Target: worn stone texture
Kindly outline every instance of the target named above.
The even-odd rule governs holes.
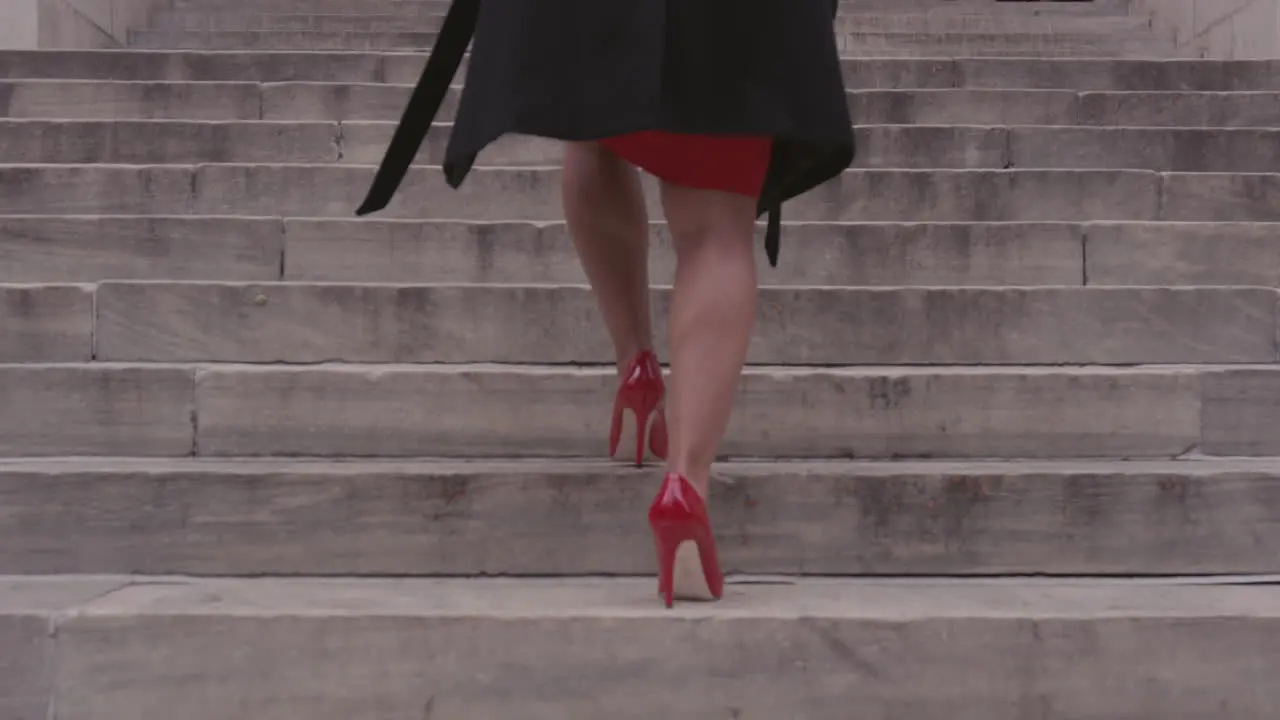
[[[1193,128],[1268,128],[1280,125],[1280,92],[1191,92],[1169,91],[1164,93],[1130,92],[1084,92],[1079,95],[1078,117],[1081,124],[1139,127],[1159,126]]]
[[[247,14],[235,8],[210,9],[206,7],[196,9],[172,10],[156,15],[149,24],[151,28],[167,30],[236,31],[288,31],[297,32],[317,30],[336,31],[380,32],[403,31],[412,21],[412,27],[420,32],[439,31],[445,16],[443,11],[424,15],[417,7],[398,5],[400,12],[388,14],[363,12],[356,14],[306,13],[268,14]]]
[[[581,286],[221,284],[167,283],[104,283],[96,295],[97,358],[109,361],[227,362],[548,363],[609,363],[614,356],[589,287]],[[805,287],[762,289],[749,362],[768,365],[917,364],[1103,364],[1276,361],[1277,291],[1256,288],[874,289]],[[665,337],[669,290],[653,291],[657,337]]]
[[[1280,174],[1159,173],[1137,170],[862,170],[850,171],[788,204],[788,219],[815,222],[998,222],[1091,221],[1270,222],[1280,217],[1270,199]],[[192,166],[37,165],[0,167],[0,212],[23,214],[187,215],[349,217],[366,187],[373,169],[367,166],[212,164]],[[433,208],[448,207],[453,220],[497,220],[514,216],[539,221],[559,221],[559,170],[551,168],[477,168],[460,191],[449,190],[437,168],[415,167],[407,174],[405,187],[384,213],[385,218],[428,218]],[[646,181],[649,210],[658,215],[655,184]],[[503,197],[501,218],[494,197]]]
[[[1158,219],[1161,175],[1146,171],[978,170],[852,170],[788,204],[788,220],[833,222],[920,221],[944,222],[1124,220]],[[349,217],[368,183],[373,168],[344,166],[205,165],[198,168],[193,213],[215,215],[281,215],[316,217]],[[488,220],[516,217],[531,220],[561,220],[558,168],[476,168],[458,191],[447,187],[437,168],[411,168],[400,192],[380,217],[393,218],[426,218],[433,208],[448,207],[451,219]],[[659,211],[653,182],[646,182],[649,210],[656,216]],[[1241,197],[1237,202],[1259,204],[1263,201]]]
[[[936,88],[960,87],[972,89],[1063,89],[1081,91],[1280,91],[1279,60],[1263,60],[1226,64],[1187,60],[1008,58],[850,58],[841,60],[845,81],[849,89]],[[381,82],[412,85],[420,74],[427,58],[421,53],[380,53],[374,52],[320,53],[303,51],[245,52],[138,50],[114,51],[60,51],[57,55],[18,50],[0,52],[0,76],[11,78],[71,78],[85,80],[146,80],[276,82]]]
[[[233,82],[173,83],[169,82],[48,80],[20,80],[0,81],[0,118],[138,120],[157,119],[208,120],[253,120],[259,118],[261,86],[255,83]]]
[[[642,509],[654,490],[655,474],[603,461],[431,462],[205,461],[0,461],[0,573],[128,573],[224,575],[513,575],[651,574],[656,569]],[[1119,574],[1280,573],[1280,562],[1270,550],[1280,539],[1280,466],[1274,461],[1202,461],[790,463],[723,463],[715,469],[712,512],[723,564],[731,572],[760,574],[883,575]]]
[[[1082,227],[1067,223],[985,224],[870,223],[785,225],[786,262],[760,272],[765,285],[852,286],[923,286],[1080,285],[1083,278]],[[587,282],[563,223],[494,222],[490,223],[296,219],[285,221],[286,264],[285,279],[293,281],[352,281],[406,283],[530,283],[581,284]],[[674,254],[666,224],[654,223],[651,228],[650,277],[654,284],[671,285],[674,279]],[[762,243],[756,244],[759,263],[766,263]]]
[[[196,83],[146,80],[94,81],[24,79],[0,81],[0,117],[38,119],[84,119],[263,120],[393,122],[399,119],[412,85],[346,81],[276,82],[204,81]],[[1131,91],[1077,92],[1071,89],[1027,89],[920,88],[908,86],[900,88],[849,90],[850,110],[860,125],[1079,125],[1136,128],[1167,127],[1193,128],[1266,128],[1280,123],[1280,92],[1161,92]],[[437,120],[442,123],[451,122],[457,109],[458,87],[449,89]]]
[[[0,363],[39,362],[83,362],[93,357],[93,292],[91,287],[67,285],[27,285],[23,286],[0,286]]]
[[[1242,222],[1219,223],[1093,223],[1085,229],[1085,276],[1089,285],[1185,286],[1199,285],[1280,287],[1280,255],[1277,251],[1276,230],[1273,225]]]
[[[380,83],[283,83],[263,84],[261,94],[261,109],[263,118],[270,120],[308,120],[321,119],[343,121],[353,120],[376,121],[397,121],[402,113],[411,91],[412,86]],[[451,122],[455,116],[460,92],[455,86],[446,95],[437,118],[438,122]]]
[[[1280,131],[1239,128],[1157,128],[972,125],[866,125],[856,129],[859,152],[853,167],[865,169],[1000,169],[1147,170],[1180,172],[1267,173],[1280,166]],[[0,161],[8,163],[111,163],[128,164],[255,163],[376,165],[382,158],[396,124],[388,121],[316,121],[66,120],[0,120]],[[500,138],[482,152],[476,164],[500,167],[541,167],[558,165],[563,155],[562,143],[551,139],[514,135]],[[438,165],[443,162],[453,125],[441,122],[433,126],[415,163],[419,165]]]
[[[953,62],[953,86],[973,88],[1074,89],[1080,91],[1215,91],[1219,92],[1280,91],[1280,59],[1249,61],[1229,64],[1182,59],[1139,59],[1117,58],[1069,59],[959,58]]]
[[[0,165],[0,213],[12,215],[57,215],[61,214],[102,215],[182,215],[191,212],[193,168],[176,166],[45,165]]]
[[[1164,176],[1161,219],[1172,221],[1191,222],[1280,222],[1280,206],[1274,199],[1280,196],[1280,175],[1273,174],[1187,173],[1172,173]]]
[[[1264,368],[1231,369],[1206,375],[1204,379],[1204,395],[1202,415],[1203,429],[1203,452],[1214,455],[1237,456],[1280,455],[1280,367]]]
[[[1173,172],[1200,173],[1270,173],[1280,166],[1280,130],[1230,128],[1126,128],[1011,127],[1008,131],[1009,161],[1015,168],[1144,169]]]
[[[54,578],[40,579],[0,577],[0,718],[7,720],[45,720],[55,716],[53,698],[57,670],[56,623],[68,612],[125,585],[123,579],[89,578]]]
[[[0,716],[8,720],[46,720],[49,716],[49,706],[53,688],[54,652],[48,619],[38,616],[5,613],[0,616]]]
[[[739,457],[1164,457],[1180,455],[1199,441],[1199,378],[1194,370],[1166,369],[779,369],[756,367],[747,370],[722,453]],[[434,456],[597,456],[605,446],[604,424],[614,389],[614,370],[487,366],[393,366],[304,368],[210,367],[197,375],[198,446],[207,455]]]
[[[0,456],[99,455],[150,456],[187,456],[193,451],[193,427],[192,370],[159,366],[69,365],[0,365],[0,396],[6,399],[0,407]]]
[[[130,32],[130,47],[137,48],[212,50],[243,49],[248,50],[269,50],[394,51],[410,52],[426,50],[434,45],[438,33],[413,30],[386,31],[318,30],[164,30],[144,29]],[[414,27],[406,23],[405,27]]]
[[[371,53],[322,53],[306,52],[246,53],[178,51],[98,50],[64,50],[56,53],[25,51],[0,51],[0,77],[30,79],[54,79],[193,82],[237,80],[243,82],[382,82],[385,56]],[[425,59],[419,55],[416,60],[420,74]]]
[[[1060,124],[1075,118],[1078,94],[1071,90],[959,89],[926,89],[903,88],[899,89],[855,90],[849,92],[849,106],[856,123],[867,125],[972,125],[979,126]]]
[[[175,164],[240,162],[323,163],[339,161],[341,155],[339,126],[330,122],[224,122],[177,120],[40,120],[0,121],[0,132],[6,139],[0,143],[0,162],[12,163],[83,164],[101,163],[120,164]]]
[[[73,217],[44,216],[40,217],[6,217],[0,224],[0,282],[20,283],[35,277],[45,282],[95,282],[103,280],[221,280],[266,281],[279,279],[283,262],[283,224],[279,220],[239,218]]]
[[[1016,585],[807,583],[791,586],[732,587],[718,608],[666,612],[652,598],[652,580],[631,581],[473,581],[353,583],[337,581],[204,581],[129,587],[91,605],[59,625],[58,713],[69,720],[160,720],[181,704],[193,720],[247,713],[256,718],[442,717],[597,718],[604,707],[614,717],[649,718],[676,713],[691,718],[845,717],[852,704],[874,717],[953,717],[962,720],[1018,720],[1032,713],[1049,720],[1166,718],[1192,720],[1219,713],[1244,720],[1269,719],[1276,701],[1271,654],[1280,632],[1273,590],[1263,587],[1190,587],[1173,584]]]

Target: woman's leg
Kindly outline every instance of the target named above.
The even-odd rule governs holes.
[[[672,374],[667,402],[670,427],[669,471],[685,476],[704,497],[708,494],[711,465],[729,421],[732,405],[737,392],[755,318],[757,290],[756,263],[753,252],[756,199],[744,195],[662,183],[662,201],[678,259],[669,323]]]
[[[653,348],[649,295],[648,264],[648,220],[638,170],[596,142],[572,142],[565,145],[562,186],[562,199],[569,231],[581,262],[598,302],[614,345],[620,375],[638,352]]]

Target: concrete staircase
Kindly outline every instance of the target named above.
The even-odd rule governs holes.
[[[444,3],[424,0],[176,0],[125,51],[0,52],[0,575],[0,720],[223,720],[737,718],[948,720],[1272,720],[1280,698],[1274,679],[1280,632],[1280,470],[1280,63],[1167,60],[1169,46],[1121,2],[991,2],[987,0],[848,0],[838,21],[861,149],[857,168],[787,208],[783,267],[765,271],[759,330],[715,489],[713,517],[733,583],[723,604],[663,610],[653,594],[653,558],[643,514],[658,473],[603,460],[613,381],[608,344],[559,218],[555,143],[508,137],[490,150],[461,193],[447,190],[436,168],[452,116],[445,116],[393,207],[377,220],[351,218],[424,58]],[[663,226],[655,224],[654,278],[669,283],[672,260]]]

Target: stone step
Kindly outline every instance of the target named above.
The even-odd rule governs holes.
[[[381,83],[299,83],[30,80],[0,81],[0,117],[19,119],[101,119],[381,121],[398,121],[403,111],[412,86]],[[1132,127],[1280,127],[1280,92],[1078,92],[1070,90],[1002,90],[960,89],[854,90],[847,93],[854,117],[863,124],[984,125],[1070,125]],[[456,110],[459,88],[453,87],[447,95],[438,120],[451,121]]]
[[[1056,126],[941,126],[863,125],[856,130],[859,152],[853,167],[875,169],[1144,169],[1179,172],[1268,173],[1280,168],[1280,129],[1166,128],[1091,128]],[[137,120],[0,120],[0,163],[61,164],[326,163],[373,165],[381,161],[395,128],[395,122],[209,121]],[[477,166],[503,167],[550,166],[561,162],[564,144],[552,139],[511,135],[499,139],[479,156]],[[420,166],[442,164],[454,125],[435,124],[416,160]]]
[[[613,367],[474,365],[349,365],[285,366],[92,363],[51,365],[0,365],[0,456],[83,456],[566,457],[602,457],[617,374]],[[1280,420],[1280,365],[1230,366],[837,368],[786,368],[755,366],[748,368],[722,452],[730,458],[1171,458],[1196,450],[1214,456],[1280,456],[1280,438],[1274,429]]]
[[[654,595],[654,579],[219,579],[56,576],[0,579],[0,624],[15,641],[0,645],[1,709],[18,718],[44,717],[52,705],[67,720],[160,720],[182,706],[184,720],[404,718],[520,718],[524,720],[598,720],[604,707],[615,720],[663,718],[846,718],[851,707],[867,718],[952,718],[956,720],[1022,720],[1033,704],[1044,717],[1271,720],[1280,697],[1274,678],[1274,648],[1280,640],[1280,589],[1262,582],[1183,580],[788,580],[729,584],[725,600],[713,606],[687,602],[668,612]]]
[[[1280,60],[1233,61],[1106,59],[845,58],[842,62],[846,84],[851,89],[1062,89],[1078,91],[1280,91]],[[201,81],[367,83],[415,84],[426,61],[423,53],[306,52],[221,52],[138,50],[113,50],[33,51],[0,51],[0,78],[161,81]]]
[[[1159,57],[1171,54],[1175,49],[1173,38],[1128,34],[1043,31],[1014,33],[986,32],[848,32],[835,34],[836,44],[842,55],[859,57],[914,57],[955,56],[978,57],[1097,57],[1144,56]],[[289,30],[136,30],[129,32],[129,46],[135,48],[217,50],[370,50],[426,51],[435,44],[436,33],[419,31]]]
[[[982,14],[1055,18],[1074,16],[1128,15],[1131,10],[1130,0],[1097,0],[1065,3],[1039,2],[1033,5],[995,0],[868,0],[839,0],[839,15],[877,14],[928,15],[934,16]],[[403,15],[444,13],[450,5],[449,0],[171,0],[168,5],[174,10],[207,12],[228,11],[268,14],[390,14]]]
[[[7,216],[0,224],[0,283],[90,283],[103,280],[310,281],[326,282],[583,284],[585,279],[563,223],[413,221],[272,219],[213,217],[129,217]],[[762,282],[775,286],[1159,286],[1278,286],[1280,255],[1275,250],[1276,225],[1261,223],[1042,223],[959,224],[909,223],[822,223],[785,225],[786,258],[779,267],[761,271]],[[651,229],[650,281],[663,286],[674,282],[674,257],[665,224],[654,222]],[[763,249],[756,247],[763,268]]]
[[[786,218],[793,221],[850,222],[992,222],[1138,220],[1241,222],[1280,222],[1280,206],[1272,200],[1280,190],[1280,174],[1198,173],[1161,173],[1139,170],[1012,170],[850,170],[821,187],[786,204]],[[372,166],[208,164],[202,165],[92,165],[0,165],[0,215],[61,214],[140,215],[209,215],[352,218],[375,174]],[[386,219],[522,220],[562,220],[559,167],[475,168],[458,191],[447,186],[440,168],[410,168],[397,197],[378,217]],[[650,213],[659,214],[655,182],[644,180]]]
[[[130,30],[128,40],[129,47],[140,49],[250,50],[423,51],[432,49],[438,33],[429,31],[382,31],[374,32],[343,30],[338,31],[222,30],[211,31],[197,30]]]
[[[836,33],[869,32],[927,33],[932,32],[969,32],[990,33],[1007,32],[1142,33],[1150,30],[1150,23],[1146,18],[1125,16],[1032,15],[1023,13],[941,14],[924,12],[915,14],[844,14],[836,19],[834,26]],[[271,14],[240,10],[202,10],[166,11],[152,18],[147,29],[164,30],[236,31],[284,31],[431,32],[439,30],[444,14],[424,14],[417,9],[399,14],[329,14],[315,13]]]
[[[0,317],[0,362],[61,362],[100,361],[278,363],[478,363],[605,364],[615,357],[591,292],[585,285],[443,285],[168,283],[109,282],[95,288],[75,285],[0,285],[0,306],[17,309]],[[1019,365],[1175,363],[1268,363],[1280,361],[1276,343],[1280,294],[1272,288],[764,288],[748,361],[768,365]],[[663,338],[671,291],[657,287],[653,292],[657,337]]]
[[[639,470],[608,461],[411,461],[29,459],[0,461],[0,573],[121,573],[225,575],[650,575],[656,568],[643,512],[655,489],[657,468]],[[1280,539],[1280,459],[1251,460],[1118,461],[722,463],[716,466],[711,509],[726,572],[801,575],[1175,575],[1280,572],[1274,549]]]
[[[1177,47],[1173,38],[1148,34],[1077,33],[1049,31],[1045,32],[943,33],[930,32],[910,33],[850,33],[836,35],[838,49],[844,57],[934,57],[938,56],[969,57],[1067,58],[1144,57],[1161,58],[1176,54]]]

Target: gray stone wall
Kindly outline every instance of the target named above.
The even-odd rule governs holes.
[[[93,48],[116,47],[126,43],[128,28],[141,26],[149,13],[162,4],[164,0],[5,0],[0,5],[0,48]]]
[[[1280,4],[1274,0],[1135,0],[1135,6],[1152,15],[1158,28],[1175,33],[1181,54],[1196,57],[1219,59],[1252,59],[1280,57]]]

